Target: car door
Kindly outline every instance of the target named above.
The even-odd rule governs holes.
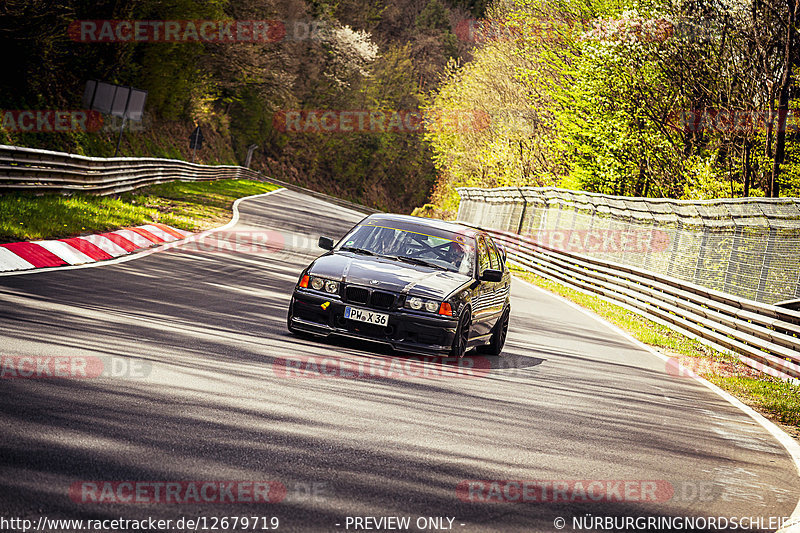
[[[505,265],[501,254],[492,239],[487,236],[486,239],[490,258],[491,268],[504,272],[503,281],[494,283],[490,283],[492,298],[489,306],[490,310],[490,319],[493,325],[502,312],[508,294],[510,282],[505,272]]]
[[[473,321],[471,337],[477,337],[486,335],[490,333],[491,325],[489,321],[492,317],[493,311],[491,306],[495,283],[480,281],[473,299]],[[477,272],[479,280],[485,270],[492,268],[490,250],[484,237],[479,235],[476,240],[477,248]]]

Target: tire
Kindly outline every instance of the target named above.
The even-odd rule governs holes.
[[[500,355],[506,340],[510,316],[510,307],[506,306],[501,316],[495,324],[490,341],[487,345],[481,347],[483,353],[496,356]]]
[[[460,359],[463,358],[466,353],[469,339],[470,319],[470,311],[467,307],[461,314],[453,341],[450,353],[450,356]]]

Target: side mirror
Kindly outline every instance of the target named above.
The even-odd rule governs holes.
[[[480,281],[494,282],[498,282],[502,281],[503,277],[503,271],[499,270],[491,269],[486,269],[480,276]]]
[[[330,250],[334,249],[334,241],[331,239],[327,237],[321,236],[320,238],[319,236],[318,246],[323,249]]]

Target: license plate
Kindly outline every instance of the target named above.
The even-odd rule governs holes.
[[[389,315],[366,310],[364,310],[347,306],[345,309],[344,318],[359,321],[382,326],[387,326]]]

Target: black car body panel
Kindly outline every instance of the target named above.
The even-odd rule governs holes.
[[[337,254],[327,254],[317,259],[307,271],[308,274],[333,279],[342,279],[349,285],[355,285],[407,294],[414,288],[416,293],[431,298],[443,299],[455,289],[472,281],[470,277],[458,273],[427,269],[379,257],[361,256],[348,252],[341,252]]]
[[[379,214],[365,218],[330,251],[319,257],[302,272],[293,294],[288,317],[289,330],[326,336],[333,334],[365,339],[390,345],[396,349],[415,353],[442,354],[451,351],[461,315],[468,312],[470,325],[469,346],[478,346],[487,342],[499,317],[508,309],[510,276],[503,257],[485,233],[457,224],[408,216]],[[502,279],[498,282],[481,281],[481,266],[502,271]],[[309,283],[315,279],[319,282],[337,282],[336,287],[315,288]],[[358,243],[359,235],[372,244],[370,249],[347,247]],[[413,309],[413,299],[430,304],[437,309]],[[395,247],[391,253],[381,238],[389,235]],[[358,319],[345,318],[347,307],[354,309]],[[382,323],[367,323],[363,319],[378,320]]]

